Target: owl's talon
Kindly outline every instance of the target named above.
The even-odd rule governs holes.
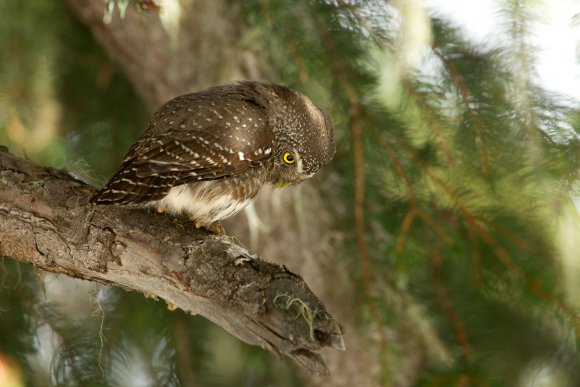
[[[214,222],[210,224],[209,225],[205,224],[199,220],[194,220],[194,225],[196,229],[200,229],[202,228],[211,233],[216,234],[218,235],[223,234],[224,230],[220,223],[218,222]]]
[[[222,226],[219,222],[214,222],[209,226],[208,231],[209,231],[215,234],[220,235],[224,233],[224,230]]]
[[[157,209],[157,213],[161,214],[165,213],[165,208],[162,207],[158,207]]]

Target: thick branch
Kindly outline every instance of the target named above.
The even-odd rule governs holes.
[[[315,374],[326,374],[327,369],[322,359],[315,351],[325,346],[344,349],[341,328],[299,276],[290,272],[284,267],[267,262],[249,253],[226,236],[210,235],[192,230],[190,226],[177,226],[170,217],[156,215],[143,210],[93,206],[87,204],[88,197],[94,192],[93,188],[62,171],[39,167],[26,160],[17,158],[0,147],[0,253],[44,270],[112,285],[162,298],[167,302],[186,311],[203,315],[247,343],[260,346],[274,353],[287,355]]]

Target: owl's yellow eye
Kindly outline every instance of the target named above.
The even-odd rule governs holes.
[[[286,164],[290,165],[295,163],[296,161],[296,160],[291,152],[285,152],[283,155],[283,160]]]

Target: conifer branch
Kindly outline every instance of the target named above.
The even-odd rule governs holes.
[[[452,63],[439,48],[433,47],[433,52],[442,62],[451,79],[457,88],[461,96],[462,102],[474,126],[479,143],[479,147],[482,164],[482,173],[488,179],[491,175],[491,169],[487,147],[484,135],[485,133],[485,129],[478,115],[479,115],[478,110],[473,107],[475,101],[460,74]]]
[[[283,267],[254,256],[227,236],[217,236],[194,230],[191,225],[177,225],[170,217],[153,214],[144,210],[91,206],[86,202],[95,189],[60,170],[40,167],[8,153],[6,148],[0,148],[0,256],[8,256],[43,270],[141,292],[151,297],[165,299],[170,310],[176,307],[193,314],[199,313],[247,343],[259,346],[276,354],[289,356],[313,374],[328,374],[325,363],[315,351],[327,346],[344,349],[342,329],[300,277]],[[280,302],[281,295],[296,301],[289,304]]]
[[[364,109],[356,90],[350,82],[345,65],[341,56],[337,54],[334,45],[322,23],[318,21],[317,26],[321,39],[333,68],[339,85],[347,99],[349,107],[351,123],[350,129],[353,140],[353,147],[355,183],[354,204],[355,231],[358,251],[360,256],[363,288],[380,342],[381,350],[380,354],[383,382],[384,386],[389,384],[386,377],[389,373],[389,364],[387,356],[388,340],[382,324],[379,310],[372,296],[372,290],[373,276],[369,251],[366,240],[365,211],[365,182],[364,171],[363,120]]]

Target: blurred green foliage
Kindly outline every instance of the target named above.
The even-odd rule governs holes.
[[[336,131],[339,151],[332,167],[340,179],[333,189],[340,201],[335,208],[336,226],[346,234],[348,250],[341,255],[352,269],[351,280],[358,284],[358,319],[361,331],[376,339],[376,347],[370,349],[379,366],[378,384],[391,385],[408,349],[389,337],[406,334],[417,338],[417,350],[426,354],[415,384],[423,386],[521,386],[527,374],[545,372],[552,386],[580,386],[579,328],[580,288],[579,254],[580,222],[577,207],[579,191],[580,143],[578,103],[542,89],[534,78],[535,55],[528,38],[534,31],[539,2],[509,1],[501,6],[498,34],[507,35],[510,46],[476,47],[446,21],[406,8],[410,2],[356,1],[252,1],[243,2],[247,22],[252,31],[241,44],[257,52],[270,67],[268,77],[305,92],[331,115]],[[13,357],[33,376],[28,355],[34,351],[37,325],[48,324],[64,344],[47,379],[58,385],[114,385],[136,370],[149,377],[152,385],[181,385],[176,333],[186,344],[197,385],[297,386],[302,384],[292,370],[261,350],[244,346],[199,318],[185,318],[180,312],[168,313],[164,305],[136,295],[108,289],[101,305],[75,320],[58,313],[58,308],[42,304],[41,287],[30,269],[4,259],[0,292],[0,351]],[[17,150],[47,126],[46,117],[54,117],[46,142],[34,149],[34,159],[59,167],[83,158],[99,177],[111,174],[125,150],[145,126],[147,113],[118,69],[111,64],[83,26],[77,23],[63,4],[54,2],[1,2],[0,7],[0,141]],[[416,29],[427,23],[425,39],[405,35],[406,22]],[[418,50],[423,57],[419,66],[411,59]]]
[[[279,66],[305,91],[314,85],[327,89],[326,100],[338,130],[339,152],[334,165],[341,177],[342,201],[355,210],[352,217],[342,217],[351,236],[353,267],[360,270],[361,310],[368,328],[386,343],[382,330],[388,326],[401,333],[419,323],[395,308],[404,293],[428,309],[423,316],[436,331],[438,337],[424,337],[425,342],[441,342],[447,364],[430,363],[418,380],[420,385],[518,385],[529,370],[539,370],[544,363],[565,375],[549,383],[571,386],[580,384],[578,345],[578,290],[580,254],[567,244],[579,247],[580,219],[572,201],[578,201],[580,148],[577,102],[541,89],[534,75],[535,51],[530,44],[540,3],[510,0],[501,6],[498,32],[511,44],[477,48],[463,39],[460,32],[441,19],[429,18],[431,33],[423,42],[412,41],[420,34],[405,36],[405,22],[421,23],[421,8],[412,2],[285,2],[254,2],[253,15],[274,37],[264,51],[286,64],[290,59],[295,66]],[[376,355],[383,367],[382,384],[390,384],[399,347],[383,345]],[[412,65],[406,55],[413,54],[414,44],[422,45],[423,70]],[[280,56],[278,41],[289,42]],[[416,15],[410,21],[402,19],[410,13]],[[561,275],[570,270],[566,282]],[[415,23],[408,28],[421,31]],[[365,217],[355,215],[358,208]]]
[[[34,3],[5,1],[0,3],[0,85],[0,141],[17,154],[25,152],[28,157],[46,164],[62,167],[74,163],[77,167],[82,159],[92,170],[102,180],[114,171],[125,151],[143,129],[148,119],[148,113],[125,78],[95,42],[90,32],[76,20],[64,4],[52,2],[38,2]],[[23,29],[23,19],[27,23]]]

